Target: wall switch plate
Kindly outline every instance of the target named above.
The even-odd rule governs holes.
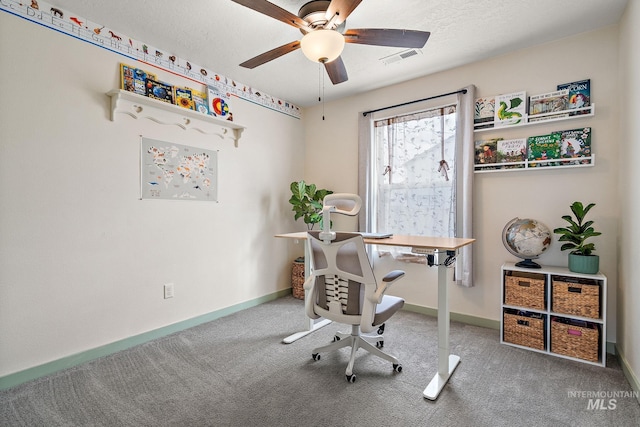
[[[166,299],[175,297],[174,296],[174,284],[172,283],[168,283],[164,285],[164,298]]]

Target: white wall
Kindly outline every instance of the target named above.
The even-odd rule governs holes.
[[[123,116],[111,122],[107,92],[119,87],[119,62],[131,63],[123,57],[5,13],[0,13],[0,195],[0,377],[135,335],[290,288],[290,245],[271,236],[296,227],[288,202],[290,181],[303,178],[303,121],[237,99],[232,105],[235,121],[247,127],[237,147],[219,138]],[[219,150],[219,202],[139,201],[139,135],[171,142]],[[194,87],[195,83],[155,70],[161,80]],[[175,298],[163,300],[163,283],[175,283]]]
[[[305,122],[306,144],[305,178],[335,191],[357,192],[357,121],[359,112],[457,90],[469,84],[476,84],[478,97],[525,90],[531,95],[556,90],[556,84],[591,78],[592,99],[596,106],[595,117],[519,128],[500,133],[494,131],[480,134],[482,139],[498,136],[515,138],[547,133],[551,131],[589,126],[593,128],[593,149],[597,157],[596,166],[587,168],[512,172],[475,175],[474,216],[475,237],[474,252],[476,286],[470,289],[452,286],[450,292],[450,311],[495,320],[500,320],[500,266],[506,261],[516,261],[502,245],[501,232],[505,224],[514,217],[530,217],[540,220],[552,229],[563,225],[562,215],[570,213],[569,206],[575,200],[597,203],[591,218],[604,235],[594,240],[601,258],[601,270],[610,280],[609,294],[608,341],[616,341],[616,324],[615,305],[617,277],[619,198],[615,189],[618,184],[618,131],[619,97],[616,79],[618,67],[618,30],[616,26],[509,54],[327,104],[325,108],[326,121],[321,120],[321,105],[307,110]],[[407,276],[395,286],[394,292],[406,298],[408,303],[432,307],[437,307],[436,269],[425,273],[423,266],[401,264],[392,266],[381,263],[377,268],[401,268],[407,270]],[[561,253],[557,240],[550,250],[539,259],[540,263],[548,265],[567,265],[567,253]]]
[[[640,248],[637,243],[640,238],[640,227],[637,222],[640,217],[640,169],[635,155],[638,151],[640,130],[640,108],[637,101],[640,97],[640,2],[630,1],[620,26],[620,56],[621,60],[620,75],[620,98],[621,112],[618,124],[620,128],[620,154],[619,158],[620,176],[621,219],[619,231],[619,269],[620,273],[618,287],[618,346],[622,357],[635,375],[636,388],[640,386],[640,335],[637,328],[640,323],[640,312],[638,305],[640,298]]]

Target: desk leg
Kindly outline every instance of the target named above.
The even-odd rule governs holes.
[[[312,319],[307,318],[308,322],[307,330],[295,333],[283,339],[283,343],[287,344],[291,343],[319,329],[331,323],[331,320],[325,319],[318,319],[315,321]]]
[[[307,322],[306,329],[302,331],[293,334],[284,338],[283,341],[285,344],[289,344],[331,323],[331,320],[325,319],[311,319],[307,317],[305,312],[304,316]],[[306,242],[304,242],[305,252],[305,278],[309,277],[310,273],[309,254],[309,250],[308,246]],[[305,291],[305,299],[306,297],[306,289]]]
[[[439,267],[438,265],[438,371],[424,391],[423,396],[430,400],[435,400],[438,396],[460,361],[459,356],[449,354],[449,330],[450,320],[448,294],[447,275],[447,267],[442,264],[439,253],[438,258]]]

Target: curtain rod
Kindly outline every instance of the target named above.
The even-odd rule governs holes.
[[[363,116],[367,116],[368,114],[377,112],[397,107],[408,105],[415,103],[421,102],[438,98],[451,95],[460,93],[465,94],[467,93],[467,89],[460,89],[460,90],[443,94],[430,97],[398,104],[377,109],[363,112]]]

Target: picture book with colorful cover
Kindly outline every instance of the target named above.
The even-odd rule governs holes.
[[[479,129],[493,127],[494,116],[495,112],[495,97],[485,97],[483,98],[477,98],[475,101],[474,128]]]
[[[520,139],[500,140],[497,141],[497,163],[504,163],[503,168],[524,168],[527,157],[527,141],[524,137]]]
[[[228,100],[228,97],[225,96],[216,88],[208,85],[207,96],[209,114],[226,120],[233,121],[233,117]]]
[[[190,88],[182,87],[174,87],[174,94],[175,104],[183,108],[187,109],[194,110],[194,103],[192,99],[192,91]]]
[[[556,112],[565,112],[568,108],[569,89],[565,89],[543,94],[531,96],[529,100],[529,116],[530,122],[532,117],[539,114],[548,114]],[[546,116],[556,118],[556,115]]]
[[[554,131],[553,133],[545,135],[534,136],[527,138],[529,167],[555,166],[557,162],[548,162],[551,160],[560,158],[560,133]]]
[[[137,68],[122,63],[120,64],[121,78],[121,89],[139,94],[140,95],[146,96],[146,79],[149,78],[156,80],[156,76],[141,69]]]
[[[157,81],[153,79],[147,78],[146,83],[146,95],[147,97],[155,99],[172,104],[173,104],[173,87],[166,83]]]
[[[557,85],[557,90],[568,89],[569,91],[569,110],[587,107],[591,106],[590,97],[590,79],[586,79],[584,80]],[[577,111],[568,113],[573,116],[573,115],[590,114],[589,110]]]
[[[497,165],[497,143],[503,138],[494,138],[496,139],[480,140],[475,141],[475,158],[474,162],[476,166],[476,170],[494,169],[498,169],[500,165]]]
[[[526,91],[495,96],[494,127],[501,127],[513,125],[522,124],[526,117]]]
[[[209,114],[207,103],[207,94],[204,92],[198,91],[194,89],[191,89],[192,98],[194,105],[194,109],[199,112],[205,114]]]
[[[589,158],[592,154],[591,145],[591,127],[587,127],[583,128],[560,131],[560,157],[564,159],[576,159],[573,161],[566,161],[562,164],[587,164],[591,163],[590,159],[584,159]]]

